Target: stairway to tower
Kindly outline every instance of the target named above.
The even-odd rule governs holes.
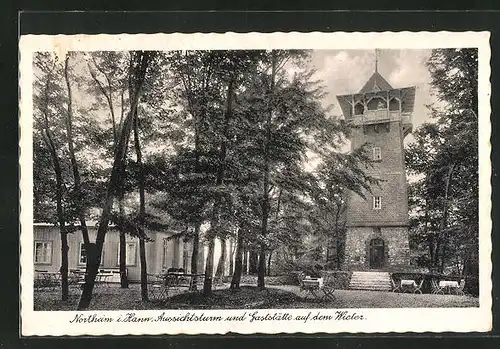
[[[349,289],[358,290],[381,291],[391,291],[392,287],[391,288],[390,274],[387,272],[373,272],[375,271],[363,272],[355,271],[352,275],[349,285]]]

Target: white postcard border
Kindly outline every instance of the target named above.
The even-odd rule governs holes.
[[[490,32],[429,32],[333,33],[275,33],[265,34],[251,33],[200,34],[183,34],[59,35],[25,35],[20,38],[20,124],[21,208],[20,212],[21,232],[21,335],[58,335],[190,334],[253,333],[329,333],[350,332],[354,333],[393,332],[454,332],[487,331],[492,327],[491,238],[491,225],[490,98]],[[67,50],[80,50],[84,51],[140,49],[144,50],[203,49],[366,49],[379,48],[410,49],[455,48],[476,46],[479,50],[479,190],[480,270],[479,274],[480,290],[480,306],[476,308],[448,308],[342,309],[199,310],[109,311],[51,311],[33,311],[33,218],[32,121],[32,54],[37,51],[55,51],[62,56]],[[241,316],[245,312],[246,321],[189,321],[185,315],[184,321],[120,322],[115,320],[131,312],[142,318],[179,317],[187,313],[215,317]],[[250,321],[250,314],[256,311],[261,315],[279,313],[290,313],[292,317],[310,314],[307,321],[294,320],[290,321],[278,320]],[[335,317],[338,310],[363,316],[363,320],[311,320],[318,313]],[[113,322],[71,322],[78,314],[95,315],[94,319],[113,318]]]

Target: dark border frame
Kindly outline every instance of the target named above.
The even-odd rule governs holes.
[[[262,32],[285,31],[392,31],[491,30],[492,62],[492,94],[491,98],[492,116],[496,115],[499,105],[496,90],[499,77],[498,73],[500,46],[500,12],[479,10],[481,4],[471,1],[461,8],[477,9],[467,12],[461,11],[427,12],[420,9],[432,9],[434,0],[423,6],[414,2],[410,4],[397,3],[398,6],[413,7],[419,11],[333,11],[313,10],[313,4],[308,11],[277,11],[273,12],[251,11],[251,4],[243,4],[244,11],[193,12],[188,10],[205,8],[197,4],[186,11],[162,12],[21,12],[18,17],[16,11],[25,8],[39,9],[39,5],[31,6],[21,3],[18,7],[7,4],[5,13],[8,17],[1,25],[0,53],[4,56],[0,63],[5,88],[2,95],[3,112],[0,142],[0,149],[5,171],[2,176],[2,189],[1,232],[2,246],[6,246],[9,253],[0,254],[2,265],[18,265],[19,236],[15,233],[19,227],[18,208],[15,203],[18,198],[18,137],[16,97],[14,87],[17,82],[17,34],[123,33],[188,32],[219,32],[232,31],[239,32],[258,31]],[[315,344],[331,348],[334,343],[343,347],[392,347],[419,348],[438,343],[439,348],[480,346],[484,347],[497,347],[500,330],[498,325],[499,315],[498,287],[500,255],[494,248],[499,245],[499,238],[493,233],[493,295],[494,325],[492,333],[442,334],[423,333],[364,335],[341,334],[333,335],[295,335],[291,342],[264,335],[239,336],[223,344],[216,336],[170,336],[168,344],[176,346],[180,344],[191,347],[249,346],[254,347],[264,344],[271,346],[281,345],[302,347],[314,339]],[[18,283],[18,268],[4,268],[3,275],[2,299],[6,305],[2,310],[4,317],[0,331],[1,338],[15,340],[19,334]],[[498,212],[497,200],[499,192],[496,182],[499,157],[496,145],[498,121],[492,117],[492,158],[493,163],[492,182],[493,213]],[[138,344],[165,345],[156,338],[128,338],[125,344],[132,347]],[[85,7],[93,9],[107,5],[96,1],[88,1]],[[70,10],[76,8],[62,2],[54,8]],[[50,344],[55,347],[68,345],[59,340],[52,340]],[[21,339],[22,344],[39,345],[31,339]],[[72,341],[71,346],[89,346],[82,341]],[[493,214],[493,232],[497,226],[497,215]],[[498,7],[499,3],[490,0],[489,7]],[[109,337],[101,339],[102,343],[109,344]],[[409,342],[407,338],[419,338]],[[235,3],[228,3],[233,9]],[[355,7],[360,4],[349,4]]]

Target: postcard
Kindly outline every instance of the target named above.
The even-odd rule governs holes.
[[[256,33],[215,34],[23,35],[20,39],[20,121],[21,255],[20,300],[22,336],[297,333],[486,332],[492,327],[490,137],[490,32]]]

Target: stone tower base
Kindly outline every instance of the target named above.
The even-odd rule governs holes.
[[[403,226],[395,227],[348,227],[346,234],[345,252],[344,269],[357,271],[372,270],[401,271],[407,271],[410,267],[409,238],[408,231],[408,227]]]

